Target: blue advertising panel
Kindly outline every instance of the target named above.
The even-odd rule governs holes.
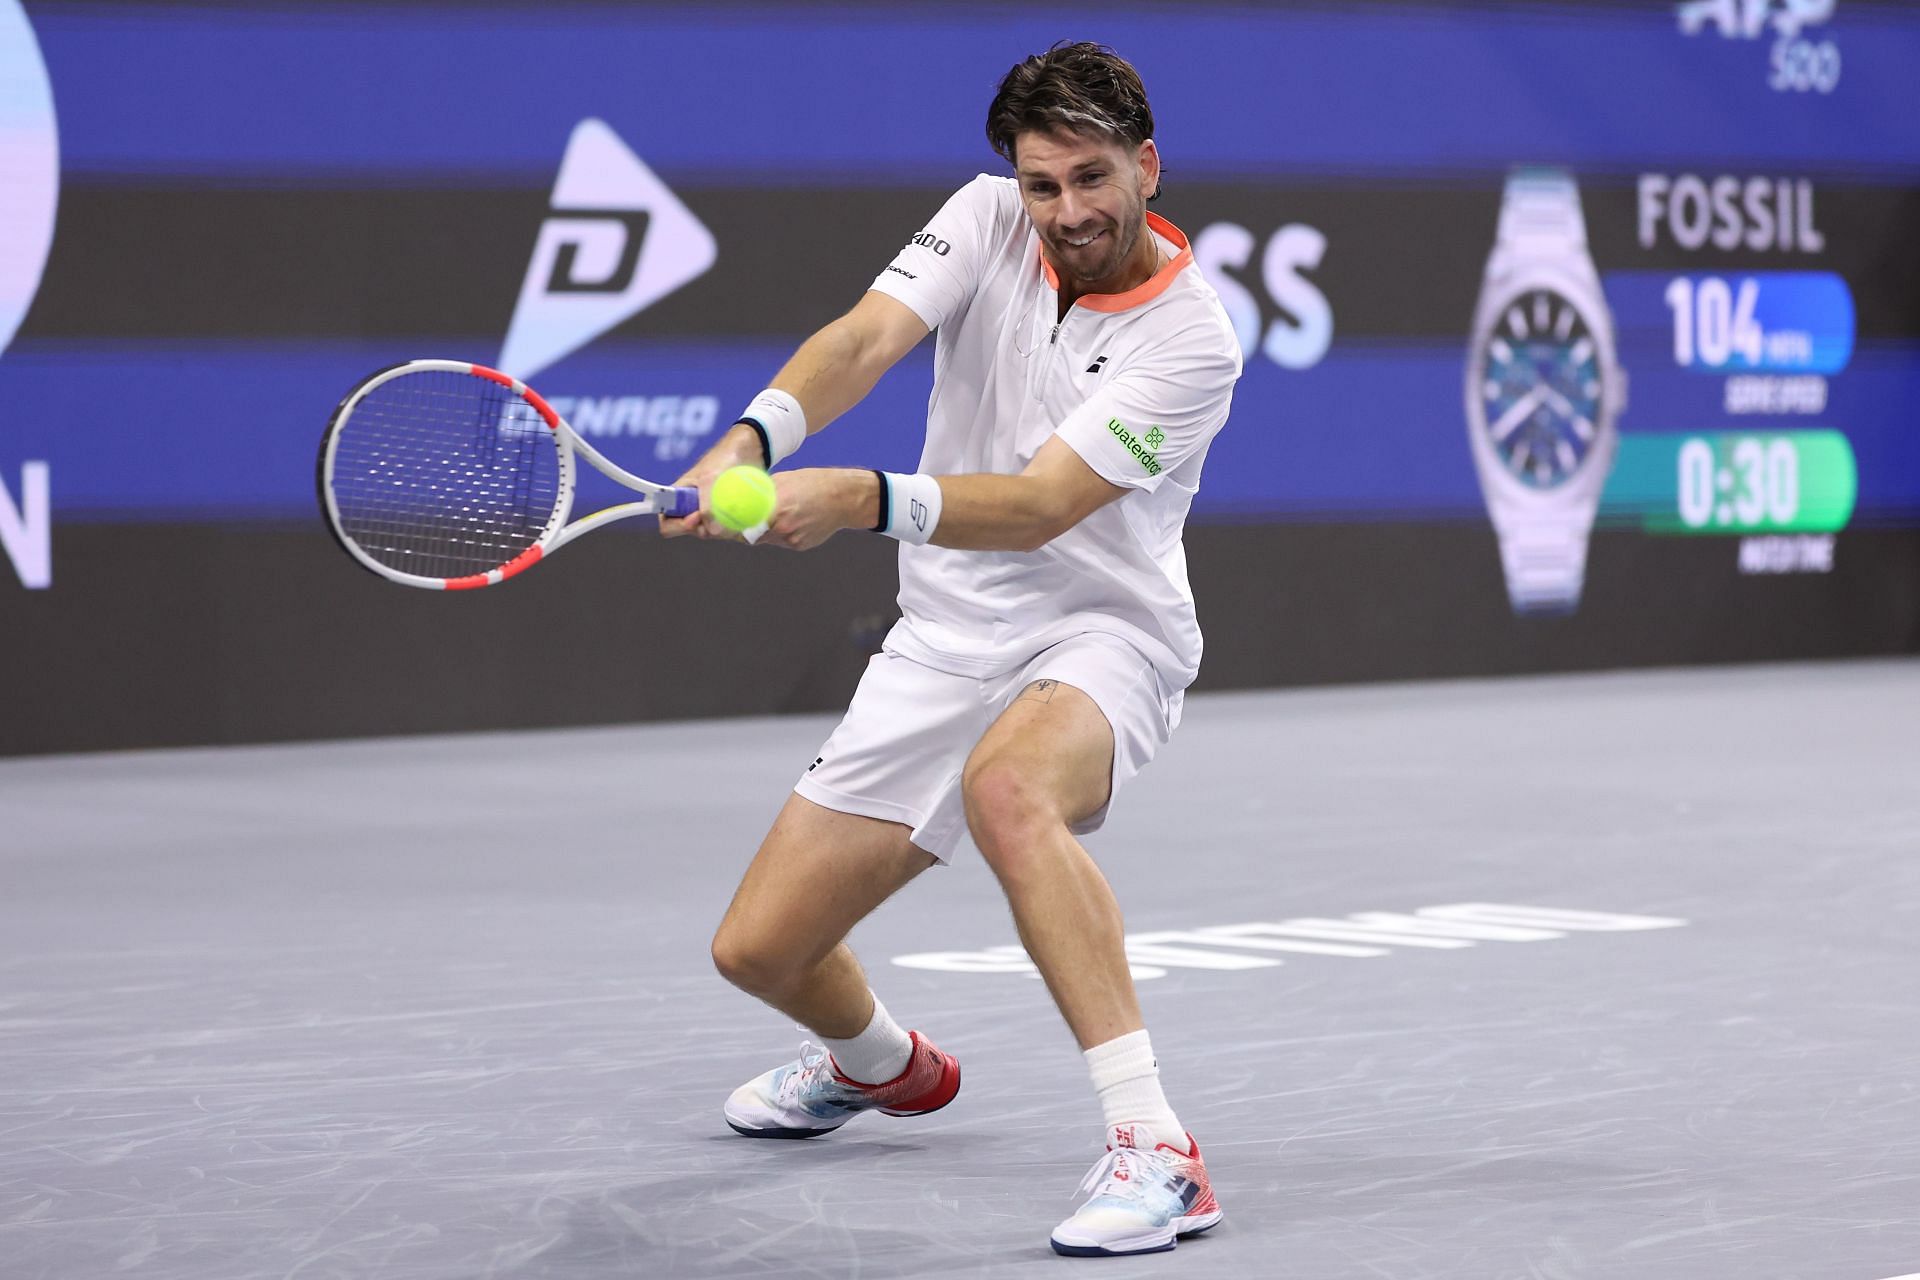
[[[1194,508],[1197,520],[1491,522],[1508,551],[1549,523],[1558,546],[1607,527],[1660,536],[1832,535],[1855,525],[1920,525],[1920,456],[1909,414],[1920,386],[1920,249],[1908,242],[1920,196],[1920,10],[1845,0],[1615,4],[1308,4],[977,13],[960,7],[283,5],[0,4],[0,217],[8,232],[0,259],[0,524],[16,578],[43,585],[48,529],[64,522],[310,519],[314,444],[338,396],[370,369],[418,355],[496,362],[538,386],[617,462],[663,480],[699,453],[806,334],[846,306],[950,191],[980,171],[1005,172],[980,128],[993,84],[1011,62],[1064,36],[1098,38],[1136,61],[1153,96],[1168,176],[1162,211],[1188,233],[1241,338],[1248,365]],[[924,348],[806,451],[806,463],[912,466],[932,361]],[[1560,549],[1555,587],[1511,585],[1516,612],[1577,609],[1580,554]],[[1523,212],[1552,224],[1545,237],[1510,234]],[[737,66],[778,66],[778,85],[730,73]]]
[[[102,4],[29,6],[61,95],[67,170],[77,175],[194,174],[227,180],[377,175],[404,182],[550,176],[557,144],[580,118],[604,117],[672,181],[955,183],[990,160],[979,128],[994,84],[1014,60],[1062,39],[1100,39],[1133,60],[1151,91],[1175,172],[1232,180],[1252,175],[1425,173],[1493,169],[1548,155],[1595,172],[1698,165],[1910,178],[1920,167],[1920,118],[1911,110],[1920,25],[1909,9],[1844,0],[1727,0],[1717,4],[1612,3],[1121,7],[1101,13],[1052,4],[982,12],[967,6],[619,5],[265,5],[232,7]],[[734,67],[779,68],[773,80],[730,76]]]

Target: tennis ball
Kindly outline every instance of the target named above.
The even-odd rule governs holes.
[[[726,470],[717,477],[710,490],[710,503],[713,516],[724,527],[735,532],[742,532],[765,524],[773,518],[775,506],[775,486],[768,473],[757,466],[741,465]]]

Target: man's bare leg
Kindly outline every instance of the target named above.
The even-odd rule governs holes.
[[[968,761],[964,782],[969,827],[1007,895],[1022,940],[1081,1047],[1108,1126],[1109,1153],[1092,1173],[1092,1198],[1051,1233],[1056,1253],[1099,1256],[1171,1248],[1178,1237],[1209,1229],[1222,1218],[1203,1161],[1164,1097],[1154,1053],[1139,1012],[1126,956],[1120,911],[1107,881],[1069,829],[1109,800],[1114,736],[1104,716],[1086,692],[1055,681],[1040,681],[1028,686],[989,730]]]
[[[874,1002],[863,970],[844,940],[850,928],[936,860],[910,843],[908,829],[900,824],[833,811],[791,794],[749,867],[714,937],[712,951],[716,967],[729,981],[822,1036],[841,1040],[860,1034],[874,1014]]]
[[[1006,892],[1021,939],[1083,1051],[1144,1027],[1125,954],[1121,912],[1107,880],[1068,827],[1095,813],[1109,798],[1114,735],[1104,715],[1086,692],[1055,681],[1041,681],[1029,686],[994,723],[970,757],[963,782],[970,830]]]

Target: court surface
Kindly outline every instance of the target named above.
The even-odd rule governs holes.
[[[869,1116],[812,1143],[749,1141],[724,1129],[718,1108],[733,1085],[796,1053],[801,1033],[714,976],[705,949],[741,866],[832,722],[826,717],[0,762],[0,1275],[30,1277],[228,1277],[1131,1276],[1804,1278],[1877,1280],[1920,1269],[1920,665],[1911,660],[1204,696],[1092,845],[1126,907],[1143,1001],[1171,1099],[1206,1151],[1227,1218],[1173,1253],[1120,1261],[1055,1258],[1045,1241],[1099,1147],[1099,1117],[1076,1049],[1020,956],[995,884],[970,849],[893,900],[854,937],[888,1006],[962,1058],[966,1085],[951,1108],[918,1121]]]

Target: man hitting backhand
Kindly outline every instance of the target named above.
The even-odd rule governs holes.
[[[862,1110],[914,1116],[946,1106],[960,1087],[956,1060],[893,1020],[843,939],[854,924],[970,834],[1004,889],[1022,941],[1084,1053],[1107,1123],[1109,1152],[1086,1181],[1092,1197],[1051,1235],[1061,1254],[1111,1254],[1158,1250],[1221,1219],[1197,1145],[1167,1103],[1130,979],[1119,905],[1078,836],[1099,828],[1119,792],[1171,735],[1202,650],[1180,537],[1210,441],[1225,423],[1242,361],[1232,327],[1179,230],[1146,210],[1161,176],[1150,108],[1135,69],[1107,48],[1075,43],[1023,60],[1007,74],[989,110],[987,134],[1016,176],[981,176],[962,188],[880,274],[856,308],[809,339],[682,483],[707,487],[724,468],[744,462],[777,464],[855,403],[930,330],[939,334],[925,445],[918,474],[810,468],[777,473],[778,512],[761,542],[805,551],[845,528],[898,538],[901,618],[866,672],[845,717],[796,787],[749,867],[712,943],[716,965],[730,981],[811,1029],[823,1046],[738,1088],[725,1104],[727,1123],[749,1137],[809,1137],[833,1131]],[[663,525],[668,535],[727,536],[703,513]]]

